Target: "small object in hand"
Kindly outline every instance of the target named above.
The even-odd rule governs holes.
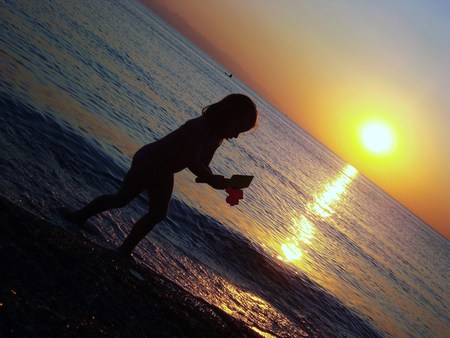
[[[238,205],[240,199],[243,199],[243,190],[239,189],[234,189],[230,187],[227,187],[226,190],[229,196],[226,198],[226,202],[230,204],[230,206]]]
[[[249,187],[249,186],[252,181],[254,177],[255,176],[243,175],[233,175],[229,180],[229,186],[232,188],[237,189],[241,189]]]

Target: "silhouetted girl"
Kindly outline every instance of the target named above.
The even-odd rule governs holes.
[[[230,94],[220,101],[204,108],[201,116],[188,121],[182,126],[156,142],[147,145],[138,150],[134,156],[130,169],[126,175],[119,191],[114,194],[100,196],[78,211],[73,211],[69,208],[64,208],[60,210],[63,217],[83,227],[90,217],[107,210],[124,207],[146,189],[148,194],[149,212],[136,222],[128,236],[117,250],[121,255],[129,256],[137,244],[152,230],[155,225],[163,220],[167,213],[172,193],[175,173],[187,168],[198,177],[199,181],[203,181],[216,189],[227,189],[227,179],[219,175],[214,175],[208,166],[216,150],[221,144],[224,139],[237,138],[240,133],[250,130],[255,126],[257,119],[257,110],[253,101],[247,96],[240,94]]]

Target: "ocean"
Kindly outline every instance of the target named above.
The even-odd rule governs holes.
[[[3,0],[0,4],[0,78],[0,150],[1,194],[39,216],[58,223],[55,207],[66,205],[80,207],[98,195],[116,191],[130,164],[133,153],[143,145],[158,139],[201,113],[202,108],[233,92],[246,93],[257,103],[260,116],[258,128],[222,145],[211,163],[213,171],[229,176],[233,174],[250,174],[256,177],[238,206],[232,207],[225,203],[226,194],[195,182],[195,176],[187,170],[177,173],[169,216],[137,247],[135,259],[243,322],[265,337],[450,337],[449,291],[450,243],[351,166],[322,145],[236,77],[228,77],[224,68],[184,38],[139,2],[97,0],[65,1],[61,0],[19,1]],[[91,220],[111,246],[119,246],[135,221],[147,210],[144,194],[124,209],[107,212]]]

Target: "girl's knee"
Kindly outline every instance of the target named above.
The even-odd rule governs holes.
[[[122,208],[126,206],[131,200],[125,196],[119,193],[117,193],[115,194],[109,195],[109,197],[114,208]]]
[[[155,223],[157,223],[161,222],[166,218],[167,214],[167,210],[165,210],[163,211],[155,212],[154,217]]]
[[[160,212],[155,215],[156,224],[157,223],[161,222],[166,218],[167,214],[167,211],[163,211],[165,212]]]
[[[165,219],[167,214],[167,210],[151,210],[146,216],[151,223],[156,224],[161,222]]]

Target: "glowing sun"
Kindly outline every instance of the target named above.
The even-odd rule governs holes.
[[[366,149],[374,153],[379,154],[385,154],[393,150],[394,142],[394,136],[392,131],[390,127],[384,123],[378,122],[371,122],[364,125],[361,130],[361,139],[362,143]]]

